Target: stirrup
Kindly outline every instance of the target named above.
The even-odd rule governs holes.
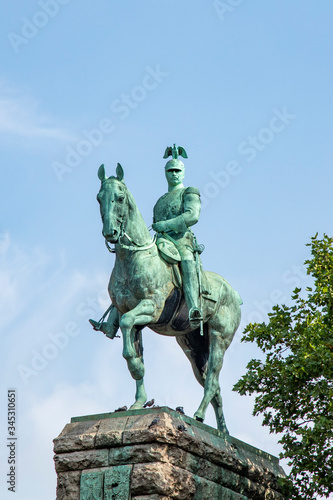
[[[196,307],[194,307],[190,309],[189,314],[189,318],[190,324],[192,328],[198,328],[203,320],[202,314],[200,309]]]
[[[94,320],[90,319],[89,320],[89,321],[95,331],[100,331],[106,335],[106,337],[111,338],[109,339],[114,339],[115,337],[120,338],[120,336],[116,334],[120,326],[113,324],[109,324],[106,322],[100,321],[98,322]]]

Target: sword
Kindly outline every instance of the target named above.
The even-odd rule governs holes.
[[[203,246],[205,245],[198,245],[196,237],[194,237],[194,244],[195,242],[194,250],[196,266],[196,270],[198,279],[199,291],[199,299],[201,314],[202,312],[202,287],[201,274],[199,256],[203,251],[205,247]],[[201,319],[200,322],[200,335],[202,336],[204,335],[203,328],[203,319]]]

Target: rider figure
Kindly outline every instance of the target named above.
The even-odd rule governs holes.
[[[165,173],[168,184],[168,192],[159,198],[154,208],[152,228],[157,232],[159,237],[166,237],[169,241],[173,241],[179,252],[181,259],[180,268],[182,276],[184,293],[189,312],[189,320],[192,327],[197,328],[202,320],[202,313],[198,305],[199,299],[199,286],[198,269],[194,253],[196,249],[196,241],[190,227],[198,222],[201,208],[200,194],[198,189],[193,187],[185,188],[183,184],[185,169],[183,162],[178,159],[178,154],[187,158],[185,150],[181,147],[177,148],[174,144],[174,148],[167,148],[164,157],[165,159],[172,153],[173,158],[166,163],[165,168]]]

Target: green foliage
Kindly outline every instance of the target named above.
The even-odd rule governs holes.
[[[263,425],[269,426],[270,432],[283,435],[279,441],[283,447],[283,452],[279,457],[288,459],[291,470],[289,477],[284,482],[286,498],[303,499],[327,498],[333,489],[333,327],[333,239],[324,234],[323,239],[318,239],[318,233],[310,242],[312,258],[306,261],[307,273],[314,278],[313,288],[308,287],[303,295],[298,287],[293,293],[291,306],[280,305],[274,306],[269,316],[268,324],[249,324],[245,329],[242,341],[256,343],[265,355],[264,362],[254,359],[249,362],[246,374],[235,384],[234,389],[242,395],[255,393],[254,415],[263,415]]]

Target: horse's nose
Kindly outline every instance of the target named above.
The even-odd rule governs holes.
[[[110,239],[114,239],[118,237],[118,231],[114,229],[112,229],[107,232],[106,234],[103,229],[102,233],[104,237],[108,240]]]

